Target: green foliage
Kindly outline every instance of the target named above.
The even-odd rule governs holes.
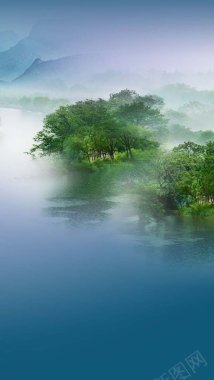
[[[163,100],[153,95],[141,97],[135,92],[127,89],[115,94],[111,94],[109,100],[100,99],[80,101],[74,104],[62,106],[45,118],[43,128],[34,138],[35,143],[30,151],[31,155],[53,156],[60,157],[67,167],[77,171],[81,168],[87,175],[87,180],[93,190],[94,183],[99,183],[98,178],[104,179],[107,187],[111,177],[124,176],[127,189],[137,192],[141,199],[141,204],[144,210],[149,210],[152,215],[159,216],[168,210],[182,210],[185,215],[193,215],[209,216],[213,214],[214,194],[214,135],[212,131],[200,131],[194,132],[182,125],[169,123],[168,128],[166,118],[162,115]],[[161,151],[158,144],[173,135],[181,143],[169,151]],[[91,182],[91,173],[96,180]],[[198,108],[196,102],[190,106]],[[179,113],[179,118],[183,115]]]
[[[214,216],[214,204],[206,203],[194,203],[187,207],[183,208],[182,210],[182,214],[188,216],[196,217],[209,218],[213,218]]]
[[[138,96],[138,95],[135,91],[127,89],[126,89],[116,93],[110,94],[110,96],[108,104],[110,108],[116,108],[116,109],[121,106],[124,105],[132,103]]]
[[[55,112],[47,116],[44,121],[43,129],[35,137],[35,143],[30,152],[32,154],[49,155],[56,154],[64,157],[71,161],[85,161],[92,162],[96,160],[112,160],[120,154],[125,154],[127,159],[133,158],[133,150],[141,150],[154,149],[158,147],[158,143],[154,141],[154,135],[153,131],[162,125],[163,117],[159,110],[144,104],[143,99],[133,91],[125,90],[117,94],[111,94],[108,102],[102,99],[81,101],[74,104],[61,107]],[[161,103],[160,98],[154,99],[152,105]],[[152,99],[150,96],[150,103]]]
[[[153,107],[156,103],[154,98],[152,103],[151,101],[152,99],[150,96],[150,101],[153,105],[148,105],[148,97],[142,97],[138,96],[129,103],[123,104],[115,110],[115,115],[117,119],[124,123],[128,123],[134,125],[143,127],[148,129],[155,139],[161,140],[163,141],[167,133],[166,126],[167,122],[163,115],[158,108]]]
[[[199,213],[208,206],[214,205],[214,142],[209,142],[203,146],[191,142],[187,142],[176,147],[170,152],[159,154],[150,167],[152,167],[150,179],[152,179],[154,188],[156,187],[157,200],[163,205],[165,209],[184,209],[193,214],[199,212]]]

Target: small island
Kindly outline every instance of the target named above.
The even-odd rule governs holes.
[[[34,144],[29,152],[34,158],[38,155],[52,157],[56,160],[61,160],[66,170],[86,170],[92,173],[96,170],[104,172],[107,167],[112,169],[112,179],[114,170],[120,168],[122,172],[129,171],[129,191],[138,195],[153,215],[158,215],[176,210],[183,215],[210,217],[214,216],[214,187],[213,183],[214,169],[214,139],[213,132],[209,131],[197,132],[191,131],[193,141],[185,141],[187,129],[183,128],[184,134],[182,143],[177,146],[177,133],[180,129],[180,137],[182,141],[182,127],[176,124],[172,126],[164,111],[164,100],[156,95],[141,96],[134,91],[126,89],[117,93],[111,94],[108,100],[103,99],[79,101],[74,104],[61,106],[54,112],[45,117],[43,128],[34,138]],[[201,144],[194,142],[195,139],[205,141],[205,143]]]

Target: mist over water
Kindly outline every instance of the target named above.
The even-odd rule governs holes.
[[[113,196],[104,193],[98,198],[89,194],[82,197],[79,191],[72,191],[73,179],[51,173],[51,165],[35,161],[25,154],[32,142],[33,135],[41,128],[43,114],[1,108],[0,173],[1,177],[0,196],[0,264],[0,335],[1,373],[4,380],[17,378],[26,379],[90,378],[99,379],[139,378],[154,379],[184,357],[197,349],[201,350],[209,363],[212,358],[213,347],[207,343],[213,339],[212,323],[214,314],[212,303],[213,279],[213,243],[212,230],[185,225],[172,217],[158,222],[145,223],[143,216],[127,195]],[[207,380],[213,374],[211,365],[198,373]],[[163,351],[162,346],[174,348]]]

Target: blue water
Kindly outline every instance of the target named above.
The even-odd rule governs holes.
[[[0,375],[3,380],[66,379],[85,380],[158,379],[178,362],[183,362],[187,356],[199,349],[208,363],[206,367],[201,364],[191,379],[214,379],[213,355],[214,351],[214,294],[214,244],[213,226],[187,224],[171,216],[157,223],[143,221],[135,206],[131,206],[126,196],[84,200],[60,196],[67,180],[52,174],[44,163],[36,163],[23,153],[28,147],[34,132],[41,127],[42,115],[1,109],[2,129],[0,160],[0,312]],[[166,375],[162,379],[173,379]]]

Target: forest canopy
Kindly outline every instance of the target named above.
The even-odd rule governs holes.
[[[158,97],[149,96],[141,97],[133,91],[128,90],[124,90],[116,94],[111,94],[109,100],[105,100],[101,99],[80,101],[72,105],[62,106],[55,112],[45,117],[43,130],[39,132],[35,138],[35,144],[31,150],[31,154],[38,153],[42,155],[47,155],[58,154],[73,160],[82,161],[86,160],[90,162],[100,159],[108,159],[112,160],[119,154],[125,154],[127,159],[132,158],[134,150],[142,150],[159,147],[157,141],[161,139],[166,131],[166,120],[160,110],[163,101]]]

